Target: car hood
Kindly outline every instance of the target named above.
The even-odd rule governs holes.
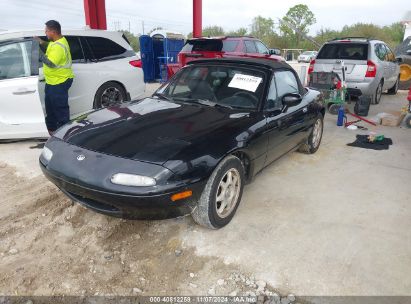
[[[120,157],[159,164],[163,164],[185,149],[194,149],[197,144],[203,145],[205,140],[212,144],[214,140],[221,139],[222,135],[230,136],[242,129],[239,125],[242,119],[247,120],[248,114],[226,108],[206,106],[205,105],[176,103],[160,99],[146,98],[140,101],[133,102],[92,112],[79,117],[57,131],[54,136],[74,145],[90,150]]]

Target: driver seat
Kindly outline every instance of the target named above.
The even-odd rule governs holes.
[[[204,80],[198,78],[194,79],[191,79],[188,84],[188,86],[191,92],[191,98],[198,99],[211,100],[212,102],[215,98],[215,97],[214,93],[210,85]]]

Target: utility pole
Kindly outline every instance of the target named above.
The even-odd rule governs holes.
[[[130,32],[131,34],[130,25],[130,19],[128,22],[128,32]]]
[[[144,20],[142,20],[142,34],[144,35],[145,34],[144,31]]]

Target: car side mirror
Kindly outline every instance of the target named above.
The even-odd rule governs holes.
[[[297,105],[301,103],[302,99],[301,95],[297,93],[287,93],[289,94],[285,94],[282,98],[282,102],[283,106],[282,112],[286,112],[288,109],[289,108]]]
[[[273,49],[269,49],[269,54],[272,55],[276,55],[280,56],[281,55],[281,51],[279,49],[275,48]]]
[[[399,57],[395,59],[395,62],[400,63],[404,62],[402,61],[404,60],[400,57]],[[411,55],[411,50],[410,53]]]

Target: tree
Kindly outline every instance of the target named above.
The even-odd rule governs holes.
[[[298,47],[303,38],[303,34],[308,34],[310,26],[316,23],[316,19],[314,15],[307,5],[303,4],[299,4],[290,8],[286,14],[282,19],[283,21],[280,26],[280,30],[283,34],[285,36],[293,41],[297,47]],[[286,25],[289,24],[290,26]]]
[[[138,52],[140,49],[140,43],[138,37],[126,30],[120,30],[119,32],[123,33],[127,39],[130,43],[130,44],[134,51]]]
[[[274,21],[270,18],[265,18],[261,16],[258,16],[253,19],[251,26],[251,35],[262,40],[265,44],[269,44],[270,39],[274,36]]]
[[[396,45],[400,44],[403,40],[404,39],[405,29],[404,25],[400,22],[396,22],[398,23],[394,23],[388,26],[384,26],[383,29],[384,33],[385,32],[390,38],[391,36],[392,44]]]
[[[243,36],[247,35],[247,28],[242,27],[240,28],[226,33],[228,37],[229,36]]]
[[[221,26],[213,25],[214,26],[209,26],[205,27],[202,31],[202,36],[207,37],[220,36],[224,36],[225,34],[224,30]]]

